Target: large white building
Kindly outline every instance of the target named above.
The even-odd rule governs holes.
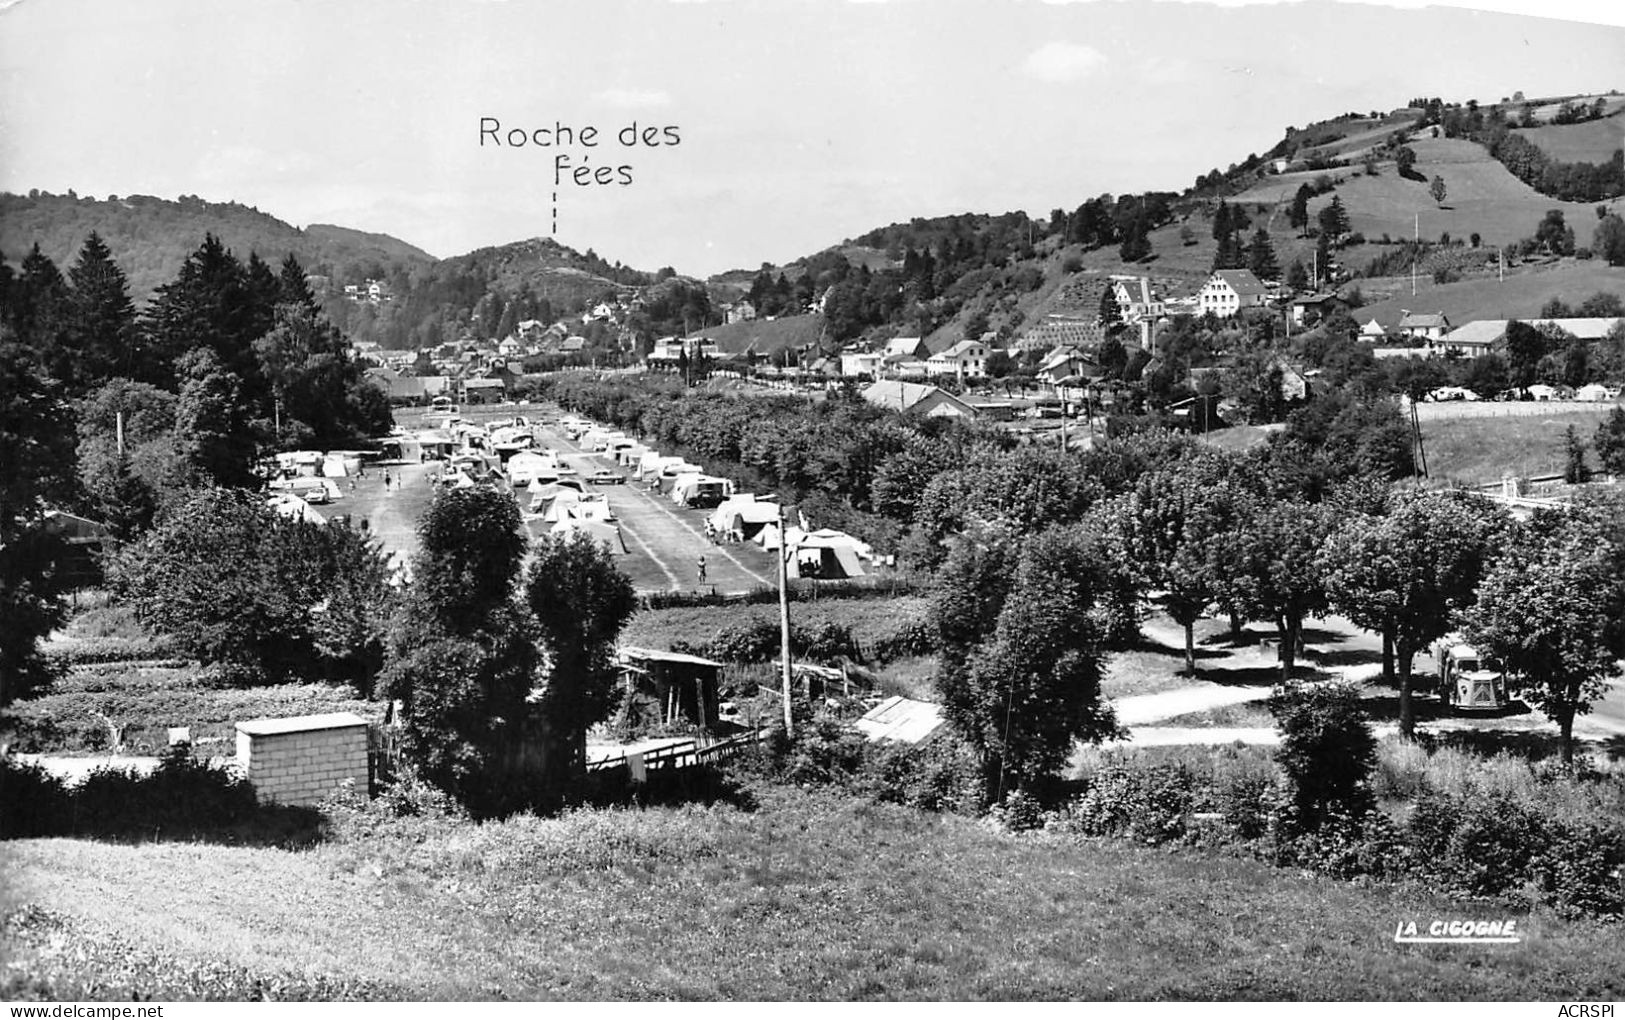
[[[1243,308],[1264,306],[1267,300],[1267,288],[1250,270],[1243,269],[1215,270],[1198,293],[1199,309],[1201,313],[1209,313],[1221,318],[1233,317]]]
[[[948,375],[965,378],[984,378],[987,373],[986,365],[989,354],[989,346],[978,340],[962,340],[946,350],[930,356],[926,362],[929,372],[934,375]]]

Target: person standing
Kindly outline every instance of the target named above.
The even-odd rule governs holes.
[[[706,558],[702,553],[698,558],[697,569],[698,579],[698,583],[702,585],[706,583],[707,575],[707,569]]]

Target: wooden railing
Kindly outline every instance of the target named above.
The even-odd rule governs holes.
[[[692,739],[642,752],[643,763],[646,770],[679,769],[714,764],[733,757],[747,749],[756,746],[764,736],[765,730],[754,733],[747,733],[713,743],[703,743],[698,739]],[[630,752],[617,756],[590,761],[586,767],[589,772],[603,771],[627,766],[629,756],[639,752]]]

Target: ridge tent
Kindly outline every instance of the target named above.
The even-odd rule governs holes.
[[[780,508],[777,503],[756,500],[752,494],[731,496],[723,501],[712,513],[708,519],[714,531],[722,535],[737,534],[741,540],[755,539],[764,526],[776,524]]]
[[[548,532],[554,535],[569,535],[575,533],[582,533],[597,541],[613,554],[626,554],[628,550],[622,537],[620,528],[616,525],[601,521],[575,519],[571,518],[557,522]]]

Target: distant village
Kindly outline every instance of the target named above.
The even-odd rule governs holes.
[[[896,336],[877,343],[853,343],[829,354],[814,344],[769,352],[752,343],[731,351],[704,334],[659,337],[638,361],[649,371],[747,377],[784,389],[825,389],[846,383],[857,385],[868,401],[896,411],[997,420],[1058,414],[1053,405],[1084,398],[1109,410],[1117,390],[1097,358],[1108,329],[1099,315],[1051,315],[1002,340],[994,330],[932,350],[922,336]],[[525,392],[526,359],[553,356],[563,364],[587,365],[596,350],[581,331],[598,322],[611,338],[620,365],[637,349],[626,323],[643,299],[628,289],[566,320],[523,320],[511,335],[449,342],[421,350],[389,350],[370,340],[353,343],[354,357],[373,366],[366,371],[399,404],[502,402]],[[1111,274],[1103,283],[1118,311],[1112,327],[1125,346],[1137,346],[1156,360],[1160,332],[1181,316],[1232,320],[1246,312],[1275,312],[1291,331],[1312,329],[1334,314],[1358,315],[1358,309],[1334,291],[1299,294],[1244,269],[1215,270],[1193,295],[1165,296],[1149,276]],[[1372,316],[1359,324],[1357,339],[1376,358],[1475,359],[1504,346],[1509,319],[1453,322],[1441,311],[1405,310],[1389,323]],[[1533,327],[1558,329],[1585,342],[1602,339],[1623,320],[1617,317],[1525,319]],[[1529,387],[1530,398],[1605,401],[1618,398],[1618,388],[1595,383],[1575,388],[1540,385]],[[1020,381],[1040,394],[1036,401],[998,399],[1001,373],[992,367],[999,356],[1029,368]],[[1309,398],[1318,370],[1281,361],[1282,399],[1290,404]],[[345,299],[374,305],[392,300],[386,284],[370,280],[343,288]],[[756,311],[747,299],[717,306],[726,325],[756,321]],[[1432,399],[1477,399],[1470,391],[1445,386]],[[1215,368],[1193,368],[1191,388]],[[1189,413],[1189,399],[1171,409],[1176,416]],[[819,312],[822,296],[805,310]]]

